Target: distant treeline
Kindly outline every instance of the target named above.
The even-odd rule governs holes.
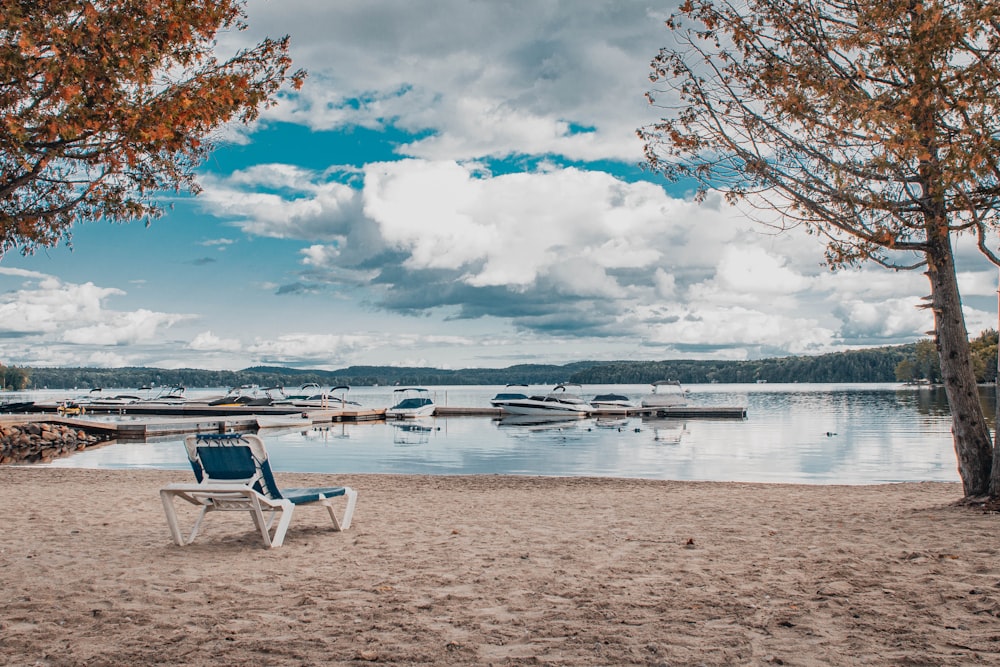
[[[281,367],[252,367],[237,371],[217,371],[197,369],[166,369],[135,367],[113,368],[62,368],[0,367],[7,389],[35,388],[62,389],[108,387],[178,386],[191,387],[230,387],[249,385],[295,387],[312,382],[325,386],[342,384],[350,386],[397,385],[503,385],[509,383],[552,385],[564,382],[587,384],[645,384],[664,379],[678,380],[685,384],[708,383],[778,383],[889,382],[919,380],[940,382],[940,371],[936,352],[932,341],[922,340],[917,343],[811,356],[785,357],[748,361],[669,360],[661,361],[585,361],[562,365],[529,364],[497,369],[478,368],[454,370],[381,366],[355,366],[333,371],[292,369]],[[997,332],[990,330],[971,341],[974,366],[979,382],[994,382],[997,369]]]

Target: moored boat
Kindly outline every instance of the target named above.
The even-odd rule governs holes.
[[[686,406],[688,402],[687,392],[681,385],[679,381],[669,380],[665,380],[652,383],[652,391],[641,399],[641,406],[645,408],[661,408]]]
[[[145,398],[138,401],[143,405],[181,405],[186,404],[188,400],[185,395],[186,388],[182,386],[175,386],[162,389],[158,394],[149,398]]]
[[[330,408],[344,410],[359,410],[363,407],[359,401],[348,400],[347,393],[351,388],[346,385],[339,385],[331,388],[328,394],[328,404]]]
[[[590,402],[593,407],[600,410],[624,410],[635,407],[635,406],[628,397],[622,394],[613,393],[597,394]]]
[[[224,397],[208,402],[209,406],[217,407],[266,406],[272,405],[278,399],[274,397],[275,392],[281,393],[281,388],[276,386],[264,389],[262,394],[260,388],[256,385],[245,385],[232,388]]]
[[[385,416],[392,419],[424,417],[433,415],[436,406],[430,397],[427,389],[416,387],[394,389],[394,404],[386,410]]]
[[[105,393],[104,388],[93,388],[85,398],[76,399],[74,402],[79,405],[85,406],[89,409],[103,409],[101,410],[120,408],[136,403],[142,400],[141,396],[129,394],[116,394],[112,395]]]
[[[362,410],[361,404],[347,399],[346,394],[350,387],[346,385],[333,386],[329,391],[321,390],[319,384],[311,383],[301,387],[298,393],[290,395],[283,399],[275,401],[272,405],[279,406],[291,405],[295,407],[328,409],[335,410]]]
[[[490,400],[491,406],[496,407],[503,408],[512,401],[521,401],[529,398],[528,394],[511,388],[523,387],[527,389],[528,385],[511,383],[506,385],[504,391],[498,393]]]
[[[504,411],[514,414],[533,415],[558,414],[576,416],[586,416],[593,412],[594,408],[587,402],[574,393],[568,391],[567,387],[580,387],[578,385],[568,383],[555,386],[548,394],[509,399],[501,406]]]

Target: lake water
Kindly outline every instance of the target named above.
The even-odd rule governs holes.
[[[693,405],[747,406],[747,420],[675,419],[584,419],[544,424],[512,424],[487,417],[430,418],[405,422],[340,423],[306,429],[262,432],[277,472],[449,474],[494,474],[628,477],[657,479],[838,484],[863,484],[910,481],[959,481],[944,390],[889,385],[765,384],[761,385],[687,385]],[[56,467],[189,469],[180,439],[141,443],[118,443],[96,448],[47,464]],[[429,387],[437,404],[459,407],[487,406],[499,387]],[[352,389],[349,396],[370,408],[390,405],[392,388],[362,387]],[[585,398],[615,390],[636,400],[649,390],[647,385],[588,386],[581,393]],[[993,418],[993,389],[981,389],[987,416]],[[550,388],[532,387],[532,391],[545,392]]]

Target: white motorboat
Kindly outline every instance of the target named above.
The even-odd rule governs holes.
[[[308,383],[301,386],[295,394],[291,394],[273,404],[277,406],[289,406],[308,408],[317,408],[338,410],[353,409],[361,409],[361,404],[355,401],[351,401],[346,398],[346,392],[351,388],[345,385],[335,386],[328,391],[322,390],[317,383]]]
[[[315,383],[307,383],[302,385],[293,393],[287,393],[283,391],[284,397],[274,401],[273,405],[299,405],[299,401],[309,401],[314,400],[323,394],[322,390],[319,384]]]
[[[529,398],[528,394],[511,388],[523,387],[527,389],[528,385],[522,384],[507,384],[504,391],[498,393],[489,401],[493,407],[503,408],[512,401],[522,401]]]
[[[86,398],[77,399],[75,402],[80,405],[85,405],[88,409],[105,408],[119,408],[139,402],[143,398],[137,395],[125,394],[108,395],[102,388],[93,388],[88,394]]]
[[[189,402],[185,395],[185,387],[181,386],[176,386],[172,387],[166,387],[154,396],[148,398],[144,398],[139,401],[142,405],[182,405]],[[150,392],[153,389],[149,388]]]
[[[351,388],[346,385],[340,385],[331,388],[327,395],[328,407],[333,409],[348,410],[358,410],[362,409],[362,404],[356,401],[348,400],[347,393]]]
[[[394,389],[394,404],[386,410],[385,417],[391,419],[425,417],[434,415],[435,405],[427,389],[414,387]]]
[[[589,402],[593,407],[600,410],[625,410],[636,407],[627,396],[621,394],[611,393],[597,395]]]
[[[284,395],[279,386],[269,387],[263,390],[263,395],[258,385],[245,385],[232,388],[224,397],[209,401],[207,405],[217,407],[234,407],[247,406],[252,407],[272,405],[275,401],[281,399],[274,396],[275,392]]]
[[[568,392],[567,387],[579,387],[579,385],[571,384],[562,384],[556,386],[551,392],[545,395],[528,396],[524,398],[512,398],[505,401],[502,406],[503,410],[512,414],[531,415],[559,414],[574,416],[586,416],[592,413],[594,409],[589,403],[576,394]]]
[[[645,408],[661,408],[686,406],[688,402],[687,392],[681,385],[679,381],[666,380],[652,383],[652,388],[651,393],[644,396],[641,401],[641,406]]]

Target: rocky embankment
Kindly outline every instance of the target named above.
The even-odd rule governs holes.
[[[0,464],[19,463],[36,463],[47,462],[104,441],[105,437],[88,433],[83,430],[69,426],[42,422],[0,424]]]

